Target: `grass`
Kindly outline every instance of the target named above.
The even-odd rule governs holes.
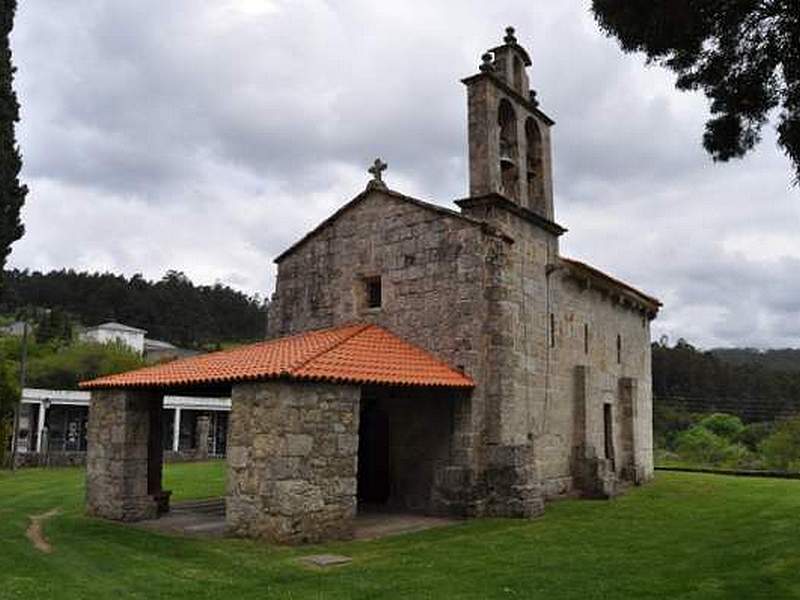
[[[659,473],[656,481],[611,502],[569,500],[550,504],[544,517],[534,520],[476,520],[446,528],[369,542],[338,543],[312,548],[280,548],[253,541],[228,539],[210,541],[171,537],[82,516],[83,474],[77,468],[0,472],[0,599],[167,598],[371,599],[380,598],[574,598],[579,599],[675,598],[690,599],[741,598],[800,598],[800,482],[681,473]],[[224,472],[221,463],[168,465],[164,477],[176,500],[205,497],[221,493]],[[45,532],[55,551],[48,555],[35,550],[24,536],[29,516],[59,507],[63,513],[45,523]],[[354,558],[352,565],[321,571],[299,566],[295,557],[314,552],[344,553]]]

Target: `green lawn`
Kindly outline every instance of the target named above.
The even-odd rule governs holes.
[[[478,520],[446,528],[370,542],[337,543],[315,548],[278,548],[251,541],[228,539],[212,541],[174,538],[88,518],[82,515],[83,477],[78,469],[0,473],[0,598],[40,599],[207,598],[437,598],[605,598],[615,600],[630,598],[800,598],[800,482],[677,473],[659,473],[657,481],[614,501],[562,501],[549,506],[545,517],[535,520]],[[222,464],[169,465],[164,475],[177,500],[220,494],[222,487]],[[48,556],[34,549],[24,536],[28,516],[58,507],[64,512],[46,523],[45,531],[55,551]],[[323,571],[300,567],[294,558],[314,551],[344,553],[354,558],[352,565]]]

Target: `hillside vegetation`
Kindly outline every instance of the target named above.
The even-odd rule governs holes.
[[[148,281],[138,274],[130,278],[109,273],[92,273],[63,270],[46,273],[12,270],[5,273],[5,288],[0,308],[0,313],[13,316],[23,309],[47,310],[52,323],[46,323],[46,327],[58,329],[58,337],[64,337],[72,321],[89,327],[111,320],[148,330],[147,337],[168,341],[178,346],[194,348],[234,341],[262,340],[265,332],[265,304],[256,296],[249,296],[224,285],[196,286],[182,272],[170,271],[159,281]]]

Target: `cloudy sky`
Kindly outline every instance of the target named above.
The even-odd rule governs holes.
[[[34,269],[69,268],[112,271],[158,278],[168,269],[181,269],[198,283],[222,282],[263,297],[272,291],[275,255],[361,190],[368,178],[365,169],[378,154],[391,165],[385,178],[393,189],[447,206],[466,194],[466,101],[460,78],[476,72],[482,51],[499,43],[506,25],[513,24],[533,56],[532,83],[546,112],[557,121],[554,137],[556,219],[570,230],[562,239],[562,253],[591,263],[661,298],[666,305],[654,327],[654,335],[682,336],[699,345],[800,346],[800,189],[792,188],[788,162],[776,148],[771,127],[757,153],[730,165],[714,165],[699,146],[707,106],[703,96],[675,92],[670,74],[644,65],[642,56],[626,56],[596,29],[586,2],[564,0],[389,2],[362,0],[27,0],[21,2],[12,42],[23,117],[17,134],[25,159],[24,178],[31,190],[23,215],[28,234],[15,246],[10,265]]]

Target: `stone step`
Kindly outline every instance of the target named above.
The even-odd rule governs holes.
[[[213,498],[203,500],[191,501],[176,503],[171,506],[171,513],[196,513],[225,516],[225,502],[224,498]]]

